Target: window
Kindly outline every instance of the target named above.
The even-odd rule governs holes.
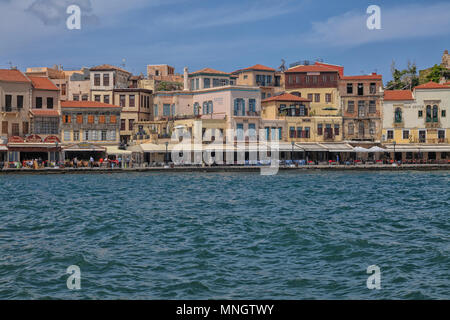
[[[348,133],[349,135],[353,135],[354,133],[354,125],[353,123],[349,123],[348,126]]]
[[[84,141],[89,141],[90,140],[89,137],[89,132],[90,131],[86,130],[84,132]]]
[[[94,86],[100,86],[100,74],[94,74]]]
[[[103,98],[103,102],[107,104],[111,103],[110,102],[110,96],[108,95],[104,95]]]
[[[370,87],[369,88],[370,94],[375,94],[376,92],[376,83],[370,83]]]
[[[237,139],[239,140],[243,140],[244,137],[243,132],[243,124],[241,123],[237,123]]]
[[[423,112],[424,111],[420,110],[418,112],[418,118],[422,118],[423,116]]]
[[[358,116],[360,117],[364,117],[365,115],[365,102],[360,100],[359,102],[358,100]]]
[[[198,91],[199,87],[199,78],[196,78],[195,81],[195,89],[197,89]]]
[[[80,97],[78,94],[74,94],[73,96],[73,100],[75,101],[79,101]]]
[[[433,114],[432,112],[433,118],[433,122],[438,122],[438,107],[439,106],[435,105],[433,107]]]
[[[310,138],[310,127],[305,127],[304,136],[304,138]]]
[[[107,139],[107,132],[106,130],[102,130],[101,133],[101,141],[106,141]]]
[[[71,123],[71,116],[66,114],[64,115],[63,116],[63,123]]]
[[[208,113],[211,114],[213,113],[213,103],[212,101],[208,101]],[[174,111],[173,113],[175,113]]]
[[[120,95],[119,99],[120,103],[120,107],[125,107],[126,100],[126,96],[124,95]]]
[[[252,112],[256,112],[256,100],[254,99],[249,99],[249,111]]]
[[[109,82],[110,78],[108,73],[104,73],[106,74],[103,74],[103,86],[109,86]]]
[[[8,134],[8,121],[2,121],[2,134]]]
[[[203,105],[202,114],[208,114],[208,104],[205,100],[205,102],[203,102]]]
[[[266,97],[266,94],[267,93],[263,92],[261,94],[261,98],[263,101]]]
[[[441,110],[441,117],[446,117],[446,110]]]
[[[374,135],[375,133],[376,127],[376,123],[373,121],[372,120],[369,124],[369,133],[370,135]]]
[[[347,83],[347,94],[353,94],[353,83]]]
[[[61,87],[61,93],[63,96],[66,95],[66,84],[62,84]]]
[[[308,114],[308,110],[304,105],[300,105],[300,111],[299,115],[302,116],[307,116]]]
[[[297,127],[297,138],[303,138],[303,134],[302,127]]]
[[[47,109],[53,109],[53,99],[52,97],[48,97],[47,100]]]
[[[313,94],[307,94],[307,99],[311,101],[313,101]]]
[[[129,107],[135,107],[135,95],[129,95]]]
[[[17,107],[18,109],[22,109],[23,107],[24,96],[22,95],[18,95],[17,98]]]
[[[354,113],[354,108],[355,104],[354,101],[350,100],[348,102],[347,108],[347,112],[350,113]]]
[[[42,97],[36,97],[36,109],[40,109],[42,108],[43,100],[42,102]]]
[[[83,94],[82,97],[82,101],[88,101],[88,95],[87,94]],[[108,97],[108,102],[109,100],[109,95]]]
[[[358,83],[357,88],[358,91],[357,94],[360,95],[360,96],[364,94],[364,87],[363,83]]]
[[[88,115],[88,123],[90,124],[94,124],[95,121],[94,116],[95,115]]]
[[[365,127],[364,122],[359,122],[359,126],[358,133],[360,137],[364,137],[365,133]]]
[[[426,122],[431,122],[432,120],[432,115],[431,106],[429,105],[427,105],[426,110]]]
[[[256,124],[254,123],[249,123],[248,126],[248,136],[253,138],[256,137]]]
[[[409,130],[403,130],[403,137],[401,138],[405,139],[409,139]]]
[[[395,110],[395,123],[401,123],[402,121],[402,111],[400,107],[397,107]]]
[[[158,115],[158,105],[156,104],[154,104],[153,109],[154,116],[157,117]]]
[[[392,130],[387,130],[387,138],[388,140],[392,140],[394,137],[394,131]]]
[[[170,116],[170,104],[163,104],[163,116]]]
[[[80,132],[78,131],[73,131],[73,141],[79,141],[80,139]]]
[[[27,122],[23,122],[23,126],[22,124],[23,130],[23,134],[25,135],[29,134],[29,123]]]
[[[125,131],[126,130],[126,126],[125,119],[121,119],[121,124],[120,129],[121,131]]]
[[[445,130],[438,130],[438,138],[440,141],[438,142],[443,142],[443,141],[445,138]]]
[[[199,115],[200,113],[200,106],[198,102],[195,102],[194,105],[194,115]]]
[[[98,123],[103,124],[105,123],[105,115],[100,115],[99,118]]]
[[[318,124],[317,127],[317,133],[318,135],[322,135],[323,133],[323,126],[322,124]]]
[[[376,112],[376,101],[374,100],[370,100],[369,103],[369,113],[371,114],[375,114]]]
[[[70,133],[72,133],[68,130],[64,130],[64,141],[71,141],[70,137]]]
[[[332,94],[328,93],[325,95],[325,99],[326,103],[331,103],[331,95]]]
[[[419,143],[425,143],[426,141],[426,131],[424,130],[419,130]]]
[[[33,125],[33,129],[34,133],[39,134],[58,134],[59,120],[57,117],[35,117]]]
[[[245,114],[245,100],[241,98],[236,98],[234,101],[234,115],[237,116],[239,115],[240,117],[241,115],[244,116]]]
[[[8,111],[12,111],[12,95],[5,95],[5,110]]]
[[[204,78],[204,88],[210,88],[210,78]]]
[[[340,130],[340,126],[339,124],[335,124],[334,127],[334,135],[337,135],[335,136],[339,135]]]
[[[111,115],[110,117],[110,121],[108,122],[112,123],[116,123],[117,122],[117,118],[116,115]]]
[[[295,127],[290,127],[289,130],[289,137],[291,138],[295,138],[296,136],[296,132]]]
[[[316,102],[320,102],[320,94],[315,94],[314,97],[315,97],[314,101]]]
[[[95,95],[94,98],[95,102],[100,102],[101,100],[101,96],[99,95]]]

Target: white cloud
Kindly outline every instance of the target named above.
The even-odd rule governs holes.
[[[312,32],[302,35],[302,39],[307,41],[310,44],[316,44],[326,46],[355,46],[373,42],[423,37],[427,37],[450,34],[450,3],[442,3],[432,4],[422,3],[424,4],[405,5],[388,8],[381,5],[381,30],[369,30],[366,26],[366,20],[369,15],[364,12],[351,11],[342,15],[331,17],[325,21],[312,23]]]

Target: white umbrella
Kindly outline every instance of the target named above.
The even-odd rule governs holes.
[[[372,151],[368,151],[370,150],[362,147],[361,147],[357,146],[359,147],[356,147],[352,150],[355,152],[363,153],[370,152]]]
[[[370,152],[386,152],[386,149],[380,148],[382,147],[374,146],[370,148],[369,151]]]

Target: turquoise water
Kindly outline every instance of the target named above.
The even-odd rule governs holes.
[[[135,173],[54,175],[0,175],[0,299],[117,299],[388,299],[450,299],[450,248],[449,197],[450,171],[436,172],[325,172],[281,173],[275,176],[261,176],[256,173]],[[366,286],[368,265],[378,265],[381,270],[381,290],[369,290]],[[68,290],[66,268],[77,264],[81,270],[81,290]]]

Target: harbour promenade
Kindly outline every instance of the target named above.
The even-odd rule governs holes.
[[[227,172],[259,172],[263,166],[175,166],[173,167],[167,166],[165,167],[144,167],[122,168],[48,168],[36,169],[20,168],[22,169],[9,168],[0,170],[0,174],[66,174],[89,173],[98,173],[149,172]],[[332,171],[401,171],[412,170],[425,171],[450,170],[450,164],[402,164],[398,165],[386,164],[379,164],[337,165],[328,165],[321,164],[317,165],[285,166],[278,166],[279,171],[313,171],[317,170]]]

